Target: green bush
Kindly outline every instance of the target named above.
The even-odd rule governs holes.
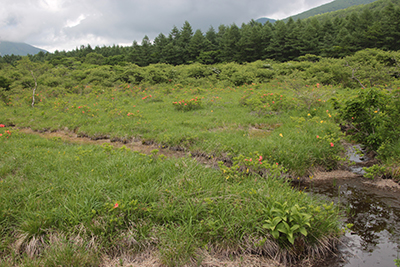
[[[189,111],[198,109],[202,108],[202,104],[201,99],[197,99],[199,98],[197,97],[187,100],[183,99],[182,100],[173,102],[173,105],[176,110],[181,111]]]

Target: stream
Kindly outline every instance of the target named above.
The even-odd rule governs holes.
[[[338,248],[338,254],[325,262],[324,266],[341,267],[376,266],[395,267],[395,259],[400,258],[400,192],[388,189],[381,189],[365,183],[365,178],[361,177],[344,178],[342,177],[337,179],[322,181],[316,181],[309,184],[308,192],[317,195],[330,201],[340,204],[345,213],[343,225],[353,224],[349,231],[341,238],[341,242]],[[368,160],[362,157],[358,158],[352,153],[355,151],[349,150],[351,160],[357,163]],[[359,174],[363,171],[361,167],[353,167],[352,171]]]

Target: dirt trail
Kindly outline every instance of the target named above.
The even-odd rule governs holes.
[[[125,143],[118,141],[112,141],[108,138],[94,140],[89,137],[81,137],[76,134],[72,132],[66,131],[44,132],[40,132],[34,131],[29,128],[18,129],[20,132],[28,134],[35,134],[48,139],[55,138],[60,138],[65,141],[73,143],[81,144],[85,144],[102,145],[103,143],[107,143],[112,145],[117,148],[124,146],[134,151],[150,155],[154,149],[158,149],[160,154],[162,154],[168,157],[180,158],[189,156],[190,153],[181,148],[177,147],[165,148],[157,144],[144,144],[140,141],[134,141]],[[205,155],[200,155],[200,153],[196,153],[193,157],[199,162],[204,164],[209,167],[213,166],[217,166],[217,159],[209,159],[209,157]]]
[[[133,151],[137,151],[146,154],[151,154],[151,150],[158,149],[160,154],[162,154],[168,157],[173,157],[178,158],[190,156],[190,153],[180,148],[164,148],[156,144],[144,144],[140,141],[134,141],[126,143],[118,141],[112,141],[109,139],[102,139],[94,140],[88,137],[81,137],[72,132],[66,131],[44,132],[37,132],[27,128],[19,129],[20,132],[30,134],[36,134],[49,139],[52,138],[61,138],[62,140],[79,144],[91,144],[100,145],[104,143],[110,144],[117,148],[125,146]],[[315,171],[312,180],[316,182],[337,179],[362,179],[365,184],[383,189],[387,189],[396,191],[400,191],[400,185],[390,179],[380,179],[372,180],[364,178],[362,176],[347,170],[337,170],[329,172],[321,171]],[[194,158],[199,162],[209,167],[213,167],[217,168],[218,164],[217,163],[220,159],[210,157],[201,153],[194,153]],[[302,181],[307,182],[307,178]]]

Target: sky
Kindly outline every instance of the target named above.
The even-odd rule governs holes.
[[[252,19],[263,17],[275,19],[283,19],[332,1],[333,0],[0,0],[0,41],[24,42],[50,52],[66,50],[70,51],[88,44],[93,48],[97,46],[110,46],[114,45],[129,46],[136,40],[140,44],[145,34],[152,40],[161,33],[167,36],[175,25],[180,30],[186,20],[192,25],[193,32],[199,28],[204,34],[212,25],[217,31],[219,24],[230,25],[234,23],[239,26],[243,23],[247,23]]]

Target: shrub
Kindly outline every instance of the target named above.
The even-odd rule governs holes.
[[[181,111],[189,111],[198,109],[202,108],[202,106],[201,99],[199,99],[196,97],[189,100],[182,100],[174,102],[173,103],[175,109]]]

